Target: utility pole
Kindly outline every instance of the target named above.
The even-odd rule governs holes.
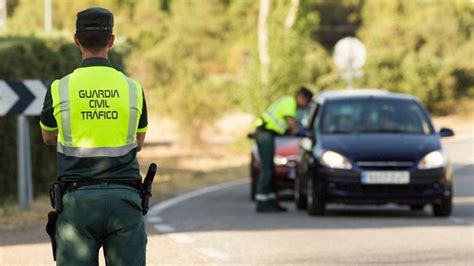
[[[53,25],[52,24],[52,0],[44,0],[44,17],[45,15],[44,22],[44,27],[46,32],[51,32],[52,30]]]
[[[3,31],[7,30],[7,0],[0,0],[0,31]]]

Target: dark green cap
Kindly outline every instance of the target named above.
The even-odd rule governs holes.
[[[82,11],[77,14],[76,27],[76,32],[93,31],[101,31],[112,32],[114,23],[113,14],[108,10],[103,8],[97,7],[93,7]]]

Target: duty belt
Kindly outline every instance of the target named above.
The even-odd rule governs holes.
[[[103,184],[118,184],[128,186],[133,188],[140,192],[142,191],[141,184],[142,183],[138,180],[127,180],[107,179],[82,179],[84,180],[68,181],[64,181],[60,182],[63,193],[66,193],[71,191],[76,190],[82,187],[87,186]]]

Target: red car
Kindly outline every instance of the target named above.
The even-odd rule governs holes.
[[[290,136],[277,136],[275,139],[275,151],[274,162],[275,166],[273,186],[279,195],[284,194],[293,195],[296,161],[299,150],[299,143],[302,137]],[[255,196],[257,184],[260,172],[260,159],[257,146],[253,145],[251,154],[250,173],[251,182],[250,193],[250,198],[253,200]]]

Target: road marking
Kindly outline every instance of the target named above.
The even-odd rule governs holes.
[[[472,223],[464,219],[457,217],[449,217],[448,220],[456,224],[458,224],[472,226],[474,225],[474,223]]]
[[[156,224],[153,226],[158,232],[165,233],[172,233],[176,231],[174,228],[166,224]]]
[[[157,216],[150,216],[152,217],[148,217],[147,220],[150,223],[162,223],[163,221],[163,219],[161,217]]]
[[[167,237],[171,239],[176,242],[181,243],[186,243],[186,244],[194,242],[194,239],[189,236],[189,235],[182,233],[170,233],[172,234],[167,234]]]
[[[156,216],[165,210],[175,205],[187,200],[204,195],[205,194],[221,190],[248,183],[248,179],[244,179],[242,180],[232,181],[203,188],[187,193],[178,196],[164,201],[157,204],[152,207],[148,212],[150,216]]]
[[[459,171],[463,169],[468,167],[472,167],[473,165],[472,163],[468,163],[468,164],[456,166],[453,166],[453,168],[452,172],[455,174]]]
[[[197,250],[202,254],[207,257],[213,259],[225,260],[229,259],[229,255],[228,255],[225,253],[212,248],[198,248]]]
[[[466,196],[458,196],[453,198],[453,202],[457,204],[473,204],[474,202],[474,197],[470,196],[472,197]]]
[[[454,143],[461,142],[472,139],[474,138],[474,135],[471,133],[466,134],[460,135],[454,138],[454,139],[442,141],[442,144],[449,144]]]
[[[146,220],[151,223],[156,223],[153,226],[156,231],[166,234],[166,236],[176,242],[186,244],[190,244],[194,242],[194,239],[188,235],[183,233],[176,233],[175,229],[169,225],[165,224],[158,224],[163,221],[159,214],[165,210],[184,201],[192,199],[208,193],[226,189],[236,186],[245,184],[249,182],[247,177],[247,179],[238,180],[215,185],[207,187],[184,194],[164,201],[155,205],[149,210],[148,214],[150,217]],[[191,246],[191,247],[210,259],[229,260],[229,255],[213,248],[195,248]]]

